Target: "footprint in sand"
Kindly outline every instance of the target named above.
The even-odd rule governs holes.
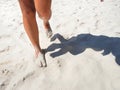
[[[3,71],[2,69],[2,74],[7,75],[8,75],[9,71],[8,69],[4,69]]]
[[[10,46],[8,46],[4,49],[0,50],[0,54],[7,52],[13,47]]]
[[[3,39],[12,37],[9,35],[3,35],[1,37],[0,35],[0,40]]]
[[[58,59],[57,63],[59,67],[61,67],[61,63]]]

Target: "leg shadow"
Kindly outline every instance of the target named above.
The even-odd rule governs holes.
[[[83,52],[88,48],[90,48],[96,51],[100,51],[103,50],[105,51],[101,54],[104,55],[109,55],[107,54],[112,53],[115,57],[116,62],[119,66],[120,64],[120,38],[116,37],[112,37],[104,36],[103,35],[97,36],[89,34],[81,34],[77,36],[73,37],[69,39],[65,39],[62,35],[58,34],[55,34],[51,39],[51,41],[55,41],[53,40],[57,39],[61,42],[59,43],[54,43],[49,46],[46,50],[48,52],[53,51],[57,49],[59,49],[59,50],[54,52],[50,54],[52,58],[53,57],[54,58],[64,54],[68,52],[69,52],[73,55],[77,55],[82,53]]]

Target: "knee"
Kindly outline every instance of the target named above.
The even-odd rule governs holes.
[[[24,17],[28,18],[31,17],[35,17],[35,12],[33,12],[30,10],[24,10],[22,13]]]
[[[38,11],[38,13],[39,17],[43,20],[47,20],[48,21],[51,17],[51,13],[52,15],[51,10],[44,10],[44,11],[39,13]]]
[[[24,10],[23,12],[22,10],[22,14],[23,18],[30,19],[35,18],[35,13],[30,11],[31,10]]]

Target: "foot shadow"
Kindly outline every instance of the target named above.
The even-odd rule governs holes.
[[[55,41],[53,40],[57,39],[62,43],[54,43],[49,46],[46,50],[47,50],[47,52],[53,51],[57,49],[59,49],[59,50],[54,52],[49,55],[52,55],[50,56],[54,58],[56,57],[64,54],[68,52],[69,52],[73,55],[77,55],[82,53],[83,52],[88,48],[90,48],[96,51],[100,51],[103,50],[105,51],[101,54],[104,56],[105,55],[109,55],[107,54],[112,53],[115,57],[116,62],[119,66],[120,64],[120,38],[116,37],[112,37],[104,36],[103,35],[97,36],[89,34],[81,34],[75,37],[73,37],[69,39],[68,40],[63,37],[63,36],[59,34],[55,34],[51,39],[51,41]]]

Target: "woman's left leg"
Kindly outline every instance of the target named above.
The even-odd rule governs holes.
[[[36,12],[34,4],[34,1],[32,0],[19,0],[19,2],[21,9],[23,18],[23,22],[25,30],[34,48],[35,52],[36,58],[35,62],[41,66],[45,66],[46,65],[45,61],[45,57],[43,56],[45,56],[41,49],[39,42],[39,33],[37,24],[36,19],[36,13],[35,15]]]

